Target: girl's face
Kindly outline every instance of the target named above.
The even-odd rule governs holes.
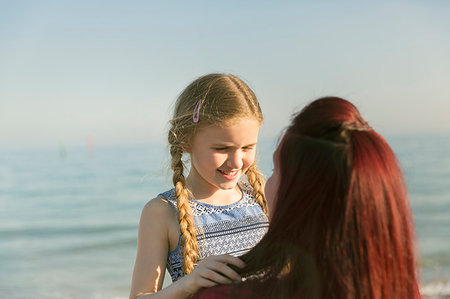
[[[265,194],[269,212],[269,220],[272,218],[274,210],[276,198],[276,194],[278,190],[280,177],[279,170],[279,146],[275,152],[274,151],[273,158],[273,171],[271,177],[269,177],[266,183],[265,188]]]
[[[255,151],[259,132],[260,124],[256,119],[251,119],[243,118],[235,120],[231,125],[222,127],[214,125],[202,128],[197,131],[193,139],[192,144],[187,150],[191,156],[191,169],[189,175],[189,179],[191,187],[202,193],[213,193],[219,189],[223,190],[234,189],[240,178],[254,162],[255,158]]]

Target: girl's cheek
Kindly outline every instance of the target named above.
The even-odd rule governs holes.
[[[245,156],[245,159],[247,163],[245,164],[251,164],[255,161],[256,151],[252,150],[248,152],[247,152]]]
[[[214,163],[215,165],[219,165],[219,166],[223,164],[226,160],[226,155],[224,154],[216,153],[212,155],[211,163]]]

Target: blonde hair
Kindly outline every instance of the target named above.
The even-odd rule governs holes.
[[[183,171],[185,166],[181,157],[190,144],[198,128],[209,125],[216,125],[225,126],[238,118],[250,118],[255,119],[261,124],[263,120],[261,109],[254,93],[242,80],[231,74],[208,74],[197,79],[184,89],[176,101],[173,118],[170,122],[171,126],[168,136],[171,158],[171,168],[173,172],[173,182],[177,199],[178,219],[180,226],[183,254],[183,270],[186,275],[192,271],[197,260],[198,247],[193,218],[189,203],[189,191],[186,186],[186,181]],[[246,172],[249,184],[252,186],[255,199],[267,216],[267,207],[264,192],[264,181],[258,168],[253,163]],[[194,122],[194,113],[199,117]]]

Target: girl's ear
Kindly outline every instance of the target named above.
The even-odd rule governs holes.
[[[183,146],[183,150],[188,153],[191,154],[191,145],[189,144],[187,144]]]

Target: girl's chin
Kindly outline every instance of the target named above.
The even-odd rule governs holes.
[[[219,184],[220,189],[225,190],[230,190],[235,188],[239,180],[238,179],[230,182],[228,182]]]

